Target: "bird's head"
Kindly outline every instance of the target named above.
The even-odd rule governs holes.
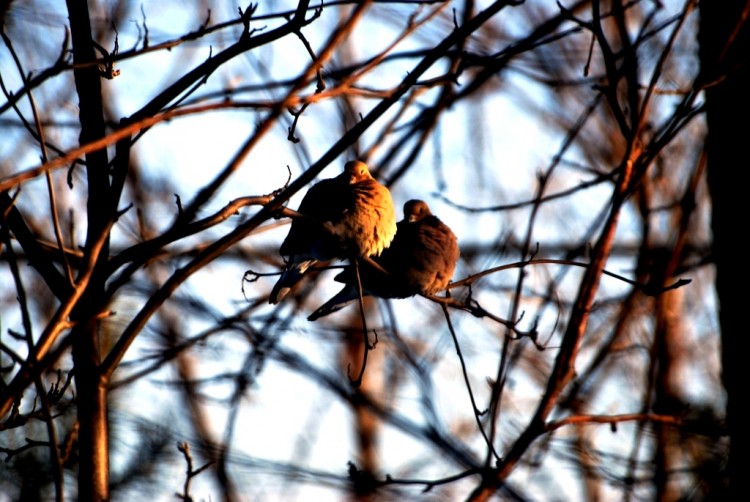
[[[348,178],[350,185],[366,179],[372,178],[367,165],[363,162],[357,160],[353,160],[346,163],[344,167],[344,175]]]
[[[413,199],[408,201],[404,205],[404,219],[410,223],[418,221],[432,214],[426,202],[421,200]]]

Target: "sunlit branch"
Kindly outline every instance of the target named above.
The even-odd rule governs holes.
[[[635,413],[631,414],[605,415],[577,415],[558,420],[547,422],[544,427],[549,433],[564,426],[575,424],[575,425],[588,424],[610,424],[614,432],[618,423],[635,421],[640,422],[656,422],[675,425],[681,425],[683,422],[683,418],[679,416],[648,413]]]

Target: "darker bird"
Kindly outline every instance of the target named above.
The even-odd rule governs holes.
[[[293,220],[288,234],[280,248],[280,254],[285,257],[286,267],[269,296],[269,303],[277,304],[301,278],[308,269],[317,263],[338,259],[355,259],[380,255],[390,244],[396,232],[396,219],[394,206],[389,190],[372,177],[366,164],[360,161],[350,161],[345,164],[344,171],[337,177],[320,181],[310,188],[300,204],[298,211],[304,217]]]
[[[383,270],[364,264],[360,269],[360,278],[363,294],[386,298],[406,298],[417,294],[432,295],[447,288],[452,278],[460,253],[456,237],[452,230],[436,216],[432,214],[427,204],[420,200],[410,200],[404,206],[404,219],[398,223],[396,235],[390,247],[373,261]],[[345,284],[342,290],[307,318],[312,321],[336,311],[359,298],[359,288],[354,270],[351,266],[342,272],[334,279]]]

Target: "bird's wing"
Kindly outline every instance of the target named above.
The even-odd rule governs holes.
[[[412,224],[414,231],[412,249],[404,266],[404,281],[416,290],[422,294],[431,295],[446,288],[452,278],[460,253],[456,237],[450,228],[435,216],[431,215]]]

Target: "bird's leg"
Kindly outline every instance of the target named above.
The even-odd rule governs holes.
[[[363,301],[363,291],[360,273],[359,258],[355,256],[352,260],[354,267],[358,290],[360,312],[363,329],[363,344],[364,348],[362,364],[358,377],[354,380],[349,379],[354,387],[359,387],[361,384],[366,365],[368,354],[370,347],[366,323],[366,319]]]
[[[385,269],[378,263],[370,257],[364,257],[361,259],[371,267],[376,270],[380,273],[386,276],[391,276],[391,273]]]

